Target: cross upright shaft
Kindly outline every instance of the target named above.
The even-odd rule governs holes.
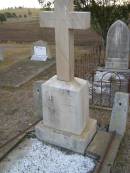
[[[56,50],[56,59],[57,73],[58,79],[64,81],[68,82],[72,80],[74,77],[74,29],[85,29],[89,28],[90,24],[90,13],[88,12],[73,12],[73,0],[55,0],[55,5],[54,3],[55,9],[55,11],[53,12],[42,12],[40,15],[40,26],[43,27],[48,27],[55,28],[55,32]]]

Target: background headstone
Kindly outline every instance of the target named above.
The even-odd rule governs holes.
[[[33,54],[31,60],[38,61],[46,61],[48,57],[47,52],[47,42],[41,41],[42,40],[35,42],[33,45]]]
[[[2,48],[0,48],[0,61],[3,61],[4,59],[4,54],[3,56],[4,52]]]
[[[108,69],[124,70],[128,70],[129,62],[129,51],[130,43],[129,34],[129,30],[126,24],[120,20],[118,20],[113,24],[112,24],[108,32],[107,38],[106,55],[106,63],[105,67]]]
[[[123,136],[125,132],[126,128],[127,118],[128,114],[129,102],[129,94],[125,93],[117,92],[115,96],[113,110],[112,108],[112,112],[110,124],[109,131],[113,131],[111,132],[115,131],[118,134]]]

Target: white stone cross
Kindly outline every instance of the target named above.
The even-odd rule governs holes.
[[[40,15],[40,26],[43,27],[51,28],[55,28],[56,51],[56,57],[57,73],[58,79],[64,81],[71,81],[74,77],[74,29],[86,29],[90,27],[90,13],[88,12],[74,12],[73,9],[73,0],[55,0],[55,5],[54,3],[55,9],[55,11],[53,12],[42,12]]]

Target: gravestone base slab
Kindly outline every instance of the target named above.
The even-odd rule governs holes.
[[[119,58],[108,58],[106,62],[105,67],[107,69],[113,69],[117,70],[115,69],[120,70],[127,70],[129,65],[129,64],[128,60],[124,60],[123,58],[123,60]]]
[[[97,121],[93,119],[89,119],[89,122],[83,132],[79,135],[77,135],[72,133],[66,132],[59,130],[58,130],[45,126],[42,120],[35,128],[35,132],[37,137],[40,141],[43,141],[54,145],[68,149],[78,153],[84,154],[87,147],[89,145],[93,138],[96,133],[97,128]]]
[[[47,61],[48,56],[43,55],[45,56],[39,56],[33,55],[31,59],[33,61],[44,61],[42,62]]]

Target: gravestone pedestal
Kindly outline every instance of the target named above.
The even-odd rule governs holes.
[[[42,84],[42,93],[43,115],[43,122],[36,126],[36,135],[39,139],[50,143],[59,146],[75,151],[75,152],[84,153],[85,150],[88,144],[89,144],[93,137],[96,132],[96,124],[97,124],[96,120],[90,119],[89,116],[89,96],[88,83],[84,80],[78,78],[74,78],[74,80],[70,82],[61,81],[57,80],[57,76],[54,76],[54,77],[47,81],[46,83]]]

